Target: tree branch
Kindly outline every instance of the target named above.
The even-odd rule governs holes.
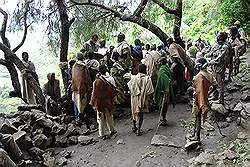
[[[29,8],[29,3],[27,3],[29,2],[25,3],[25,7],[24,18],[24,32],[23,37],[21,41],[12,51],[15,53],[24,43],[26,39],[28,28],[30,25],[27,25],[27,16]]]
[[[86,5],[98,7],[105,10],[110,11],[112,13],[114,13],[115,17],[118,17],[123,18],[125,15],[124,14],[119,12],[112,8],[102,4],[94,3],[90,1],[86,2],[76,2],[75,0],[71,0],[69,1],[76,5]]]
[[[166,44],[166,40],[168,37],[169,36],[156,25],[145,19],[139,16],[133,15],[129,15],[121,13],[110,7],[100,4],[89,2],[82,2],[84,3],[77,2],[74,0],[70,0],[71,2],[76,4],[79,5],[85,5],[94,6],[105,10],[110,12],[114,14],[114,17],[118,17],[119,19],[123,21],[127,21],[132,22],[141,26],[147,29],[157,36],[164,44]],[[140,12],[141,10],[137,11]]]
[[[148,0],[141,0],[141,1],[136,10],[134,11],[133,16],[140,16],[143,11],[145,8],[148,2]]]
[[[72,18],[69,22],[69,27],[71,27],[71,26],[75,20],[75,18]]]
[[[7,23],[8,19],[8,15],[7,12],[5,12],[0,6],[0,13],[2,13],[4,17],[3,20],[2,26],[0,31],[0,35],[3,42],[6,46],[10,48],[10,44],[8,39],[7,39],[5,35],[6,31]]]
[[[175,9],[171,9],[173,8],[168,7],[162,2],[159,0],[151,0],[158,5],[166,12],[170,14],[178,15],[177,14],[177,10]]]
[[[1,65],[6,66],[7,64],[6,60],[2,59],[0,59],[0,63]]]

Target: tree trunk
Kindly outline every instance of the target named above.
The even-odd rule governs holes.
[[[9,72],[11,78],[12,84],[12,85],[14,89],[13,91],[9,92],[9,96],[12,97],[17,97],[21,98],[22,96],[21,92],[21,88],[18,76],[18,74],[15,67],[13,63],[8,60],[6,62],[6,67]]]
[[[22,62],[16,55],[15,53],[2,43],[0,41],[0,48],[4,53],[6,57],[7,60],[11,60],[19,70],[19,71],[24,72],[26,70],[27,70],[23,63]],[[44,108],[45,104],[45,99],[42,91],[39,85],[35,79],[34,79],[30,73],[25,73],[25,76],[29,85],[35,93],[38,99],[39,104],[41,104]]]
[[[182,14],[182,0],[176,0],[176,11],[174,25],[173,32],[174,38],[176,42],[177,43],[183,47],[183,49],[185,49],[185,45],[181,38],[180,31],[181,26]]]
[[[69,20],[67,12],[67,7],[64,0],[55,0],[56,4],[57,4],[60,17],[61,28],[60,39],[60,62],[63,63],[67,62],[68,49],[69,41],[69,29],[74,20],[74,19]],[[66,92],[67,86],[67,75],[65,71],[65,69],[60,67],[61,68],[61,72],[63,81],[64,88]]]

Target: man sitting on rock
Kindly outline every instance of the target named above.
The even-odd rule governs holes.
[[[195,76],[193,81],[194,93],[194,100],[193,107],[192,111],[195,116],[195,120],[194,131],[193,135],[190,139],[194,141],[200,141],[201,120],[201,115],[203,118],[203,125],[205,122],[207,113],[209,109],[209,103],[208,98],[209,94],[210,94],[215,91],[217,87],[217,83],[216,80],[211,73],[208,72],[207,69],[208,64],[206,59],[205,58],[201,58],[197,60],[197,62],[196,66],[200,72]]]
[[[54,116],[60,114],[58,110],[58,102],[61,97],[60,88],[59,80],[55,79],[55,73],[50,73],[47,75],[48,81],[48,82],[44,84],[43,91],[46,97],[46,112],[51,115]]]
[[[0,166],[3,167],[17,167],[25,166],[25,162],[22,159],[22,153],[15,141],[11,135],[5,134],[0,133]]]

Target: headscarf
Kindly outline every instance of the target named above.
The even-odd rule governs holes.
[[[231,26],[230,29],[230,33],[232,37],[232,39],[240,38],[240,33],[239,35],[238,28],[235,26]]]

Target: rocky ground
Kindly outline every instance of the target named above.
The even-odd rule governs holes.
[[[250,83],[249,68],[244,68],[240,74],[233,78],[233,82],[226,85],[225,104],[224,106],[211,101],[211,105],[212,110],[209,115],[208,123],[203,127],[201,145],[196,146],[190,150],[185,148],[187,142],[185,138],[190,133],[193,126],[193,118],[191,112],[191,104],[180,103],[173,109],[171,105],[167,114],[168,126],[159,128],[157,132],[157,137],[152,140],[157,126],[159,113],[153,112],[145,114],[143,128],[144,134],[141,136],[136,136],[131,130],[132,122],[129,115],[130,111],[129,108],[125,108],[124,112],[116,114],[115,123],[115,127],[118,133],[110,139],[104,140],[99,140],[97,131],[87,135],[85,127],[81,122],[77,122],[69,116],[52,117],[38,110],[33,109],[16,112],[15,114],[2,114],[0,117],[1,133],[13,134],[14,138],[24,153],[25,157],[33,162],[27,166],[35,167],[46,166],[86,167],[90,166],[103,167],[140,167],[152,167],[156,166],[163,167],[208,166],[216,166],[220,167],[241,166],[249,167],[250,165],[247,160],[250,154],[249,150],[250,132],[249,118],[250,114]],[[223,134],[224,136],[220,135],[218,125]]]

